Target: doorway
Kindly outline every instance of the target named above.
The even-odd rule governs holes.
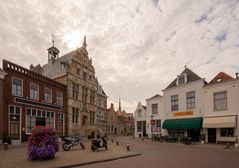
[[[115,136],[117,133],[117,128],[115,126],[114,130]]]
[[[189,129],[188,132],[188,136],[190,136],[194,142],[198,142],[199,141],[200,133],[200,129]]]
[[[82,118],[82,126],[85,126],[87,122],[87,116],[84,115]]]
[[[208,128],[208,143],[216,143],[216,129],[214,128]]]
[[[143,123],[143,137],[146,137],[146,121],[143,121],[142,125]]]

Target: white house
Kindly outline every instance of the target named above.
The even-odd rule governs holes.
[[[204,106],[204,115],[203,126],[204,130],[203,130],[206,135],[206,142],[210,143],[231,142],[235,142],[239,137],[239,129],[238,125],[239,121],[239,80],[238,76],[234,78],[222,72],[220,72],[209,84],[205,85],[204,90],[203,98]]]
[[[134,113],[135,119],[134,123],[135,121],[135,137],[146,137],[147,131],[147,129],[150,129],[148,128],[146,128],[147,114],[147,110],[146,106],[144,106],[139,102],[135,112]]]
[[[163,128],[162,133],[164,135],[172,135],[189,136],[193,138],[194,140],[198,141],[202,130],[202,126],[203,108],[202,110],[203,104],[202,100],[203,92],[203,87],[206,83],[204,79],[200,77],[189,69],[185,67],[185,70],[180,74],[179,74],[175,80],[171,82],[167,88],[163,90],[163,109],[165,117],[162,127]]]
[[[146,99],[147,111],[147,113],[148,115],[146,124],[148,129],[147,128],[147,133],[150,138],[153,136],[151,135],[160,135],[161,133],[161,126],[163,115],[163,97],[161,95],[157,94],[156,95],[150,98]]]

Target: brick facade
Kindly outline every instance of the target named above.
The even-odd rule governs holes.
[[[3,130],[5,134],[10,135],[14,133],[18,135],[19,139],[24,141],[34,125],[41,125],[52,126],[61,134],[65,134],[66,126],[66,109],[67,105],[66,98],[66,86],[60,83],[46,77],[33,72],[29,70],[5,60],[3,60],[3,69],[9,74],[5,76],[4,85],[4,97],[3,126]],[[14,96],[13,93],[14,88],[13,85],[13,80],[16,79],[22,82],[22,90],[20,86],[20,89],[23,95]],[[35,84],[38,88],[38,98],[35,100],[32,99],[30,93],[30,88],[31,84]],[[50,89],[52,102],[45,102],[45,92],[46,88]],[[58,103],[61,102],[63,103],[57,104],[57,94],[62,95]],[[19,109],[20,111],[20,116],[19,113]],[[17,90],[19,91],[19,87]]]
[[[4,91],[3,81],[6,74],[5,72],[0,69],[0,141],[3,137],[3,89]]]

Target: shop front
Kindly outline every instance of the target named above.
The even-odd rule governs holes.
[[[146,121],[137,121],[137,137],[143,138],[141,137],[146,137]]]
[[[203,128],[207,129],[207,139],[206,139],[208,143],[235,143],[237,138],[235,135],[237,122],[237,116],[233,115],[234,116],[223,116],[211,117],[207,117],[203,119]]]
[[[173,136],[186,136],[190,137],[195,141],[199,141],[200,134],[200,130],[202,127],[202,118],[200,117],[196,117],[198,118],[190,118],[172,119],[166,119],[163,123],[163,124],[162,128],[168,130],[168,135]]]

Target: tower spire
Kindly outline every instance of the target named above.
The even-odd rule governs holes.
[[[87,45],[86,40],[86,36],[84,36],[83,46],[86,47]]]
[[[54,45],[55,41],[55,37],[57,37],[53,34],[51,34],[52,40],[52,47],[48,48],[48,63],[49,63],[53,64],[55,60],[59,58],[59,54],[60,52]]]
[[[122,112],[121,111],[121,99],[119,97],[119,107],[118,111]]]

